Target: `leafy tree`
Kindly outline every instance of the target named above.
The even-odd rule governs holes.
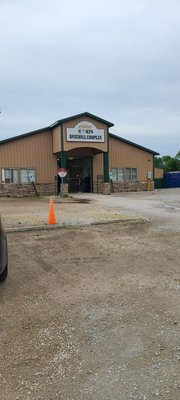
[[[163,164],[162,157],[159,157],[155,156],[154,159],[154,166],[158,168],[163,168]]]
[[[180,171],[180,150],[176,155],[175,157],[170,157],[172,156],[167,155],[160,157],[155,157],[154,160],[154,165],[155,167],[159,167],[164,169],[164,172],[176,171]]]

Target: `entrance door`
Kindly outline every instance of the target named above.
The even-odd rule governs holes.
[[[67,161],[67,166],[69,178],[69,192],[92,192],[92,161],[91,157],[72,157],[74,158],[69,158]]]

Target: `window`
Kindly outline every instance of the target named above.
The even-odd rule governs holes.
[[[28,181],[27,170],[25,169],[21,169],[20,172],[20,182],[23,183],[27,183]]]
[[[13,169],[11,170],[12,182],[17,184],[18,182],[18,170],[17,169]]]
[[[124,168],[113,168],[112,171],[112,180],[115,181],[124,181]]]
[[[4,172],[4,179],[5,183],[10,183],[11,181],[11,170],[7,169],[9,170],[6,169]]]
[[[137,180],[137,169],[136,168],[132,168],[132,180]]]
[[[117,168],[112,168],[112,181],[117,181],[118,180],[117,177]]]
[[[35,182],[35,169],[20,169],[6,168],[2,170],[2,180],[6,183],[11,183],[18,184],[29,183],[33,181]]]
[[[18,183],[18,170],[16,169],[5,169],[4,172],[4,179],[2,179],[6,182],[4,183]]]
[[[117,169],[118,181],[124,181],[124,168],[119,168]]]
[[[128,181],[137,180],[137,168],[112,168],[112,181],[116,181],[121,182]]]
[[[131,179],[131,168],[125,168],[125,179],[126,181],[130,181]]]
[[[27,171],[28,177],[28,181],[33,182],[31,181],[35,182],[36,178],[35,180],[35,170],[33,169],[28,169]]]

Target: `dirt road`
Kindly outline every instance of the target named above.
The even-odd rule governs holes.
[[[0,286],[0,367],[0,400],[83,400],[87,399],[100,400],[152,400],[157,399],[178,400],[180,393],[179,365],[180,355],[180,330],[179,326],[180,300],[179,294],[180,284],[179,264],[180,252],[180,232],[174,227],[171,231],[171,224],[168,218],[165,225],[151,218],[150,222],[146,221],[119,222],[102,225],[73,227],[50,230],[8,233],[10,273],[6,283]]]

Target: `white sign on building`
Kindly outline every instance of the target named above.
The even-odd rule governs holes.
[[[67,128],[67,141],[78,142],[98,142],[103,143],[104,141],[104,129],[97,129],[96,126],[91,123],[87,121],[83,121],[79,123],[73,128]]]

